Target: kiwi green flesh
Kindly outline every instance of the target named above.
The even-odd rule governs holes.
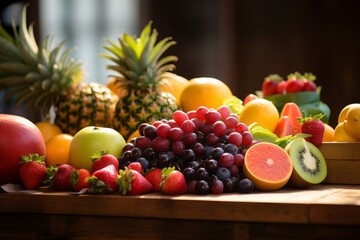
[[[327,173],[327,169],[326,162],[322,154],[318,148],[311,143],[302,138],[294,139],[289,148],[289,154],[293,164],[294,169],[290,181],[294,186],[303,187],[309,186],[321,183],[326,177]]]

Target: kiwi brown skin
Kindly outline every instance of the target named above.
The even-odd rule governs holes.
[[[327,169],[325,160],[322,154],[317,147],[312,144],[308,142],[303,138],[299,138],[294,140],[284,149],[288,152],[293,163],[294,168],[291,176],[289,182],[290,186],[305,188],[321,183],[325,178],[327,173]],[[307,167],[304,161],[307,161],[308,164],[314,164],[312,169]]]

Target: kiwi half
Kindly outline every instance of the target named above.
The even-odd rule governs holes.
[[[290,184],[297,187],[306,187],[321,183],[326,177],[327,173],[327,169],[326,162],[322,154],[318,148],[314,145],[303,138],[297,138],[290,143],[286,148],[286,150],[289,154],[293,164],[293,171],[290,180]]]

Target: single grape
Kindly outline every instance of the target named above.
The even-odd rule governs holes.
[[[226,135],[222,135],[224,136],[220,136],[219,139],[219,143],[227,144],[229,142],[227,140],[228,136]]]
[[[211,185],[211,193],[214,194],[219,194],[223,193],[224,189],[224,186],[222,181],[220,180],[215,180]]]
[[[231,176],[235,176],[235,177],[239,175],[239,169],[236,165],[232,165],[228,167],[229,170],[231,174]]]
[[[141,149],[145,149],[151,147],[152,141],[151,139],[145,136],[140,136],[135,139],[134,146]]]
[[[196,137],[197,135],[196,141],[200,143],[204,143],[205,142],[205,138],[204,134],[200,131],[195,131]]]
[[[208,181],[209,185],[210,185],[217,180],[219,180],[217,176],[213,173],[209,173],[209,177]]]
[[[245,178],[241,180],[240,181],[238,184],[238,190],[243,193],[249,193],[253,192],[255,188],[254,184],[250,179],[246,178]]]
[[[212,155],[213,159],[218,160],[221,155],[225,152],[223,148],[219,147],[215,147],[212,151]]]
[[[151,139],[153,139],[157,137],[157,132],[156,134],[157,128],[153,125],[149,125],[145,127],[143,131],[143,135]]]
[[[189,119],[196,118],[197,116],[196,110],[193,110],[189,111],[185,114],[187,114]]]
[[[122,157],[123,161],[133,161],[134,159],[132,157],[131,150],[126,150],[128,151],[123,152]]]
[[[186,163],[185,167],[189,167],[195,169],[195,170],[199,168],[200,165],[199,164],[197,161],[191,161],[187,163]]]
[[[200,126],[199,131],[203,133],[204,135],[205,136],[206,136],[211,133],[213,132],[213,125],[205,122],[206,123],[204,123]]]
[[[210,188],[208,183],[204,180],[200,180],[196,183],[195,190],[197,194],[206,194],[210,193]]]
[[[169,136],[169,133],[171,129],[170,125],[166,123],[164,123],[160,124],[157,128],[157,134],[159,137],[166,138]]]
[[[235,130],[235,131],[241,134],[244,132],[249,130],[247,125],[244,123],[240,122],[236,125]]]
[[[235,165],[239,168],[243,166],[244,160],[244,155],[240,154],[242,153],[237,153],[236,155],[235,153],[234,160],[234,165]]]
[[[205,146],[204,149],[203,154],[203,158],[206,159],[211,159],[212,157],[212,150],[215,148],[212,146]]]
[[[249,131],[244,131],[242,134],[242,146],[248,147],[252,145],[253,140],[253,136],[251,132]]]
[[[223,153],[219,158],[219,162],[220,166],[228,168],[229,167],[233,165],[234,163],[234,155],[233,155],[230,153]]]
[[[195,169],[191,168],[192,167],[188,167],[186,168],[181,172],[183,173],[186,180],[186,182],[190,182],[191,180],[195,179],[196,175],[195,173]]]
[[[193,121],[189,120],[185,120],[181,125],[181,127],[180,127],[184,132],[185,133],[190,133],[194,132],[195,128],[195,123]]]
[[[196,111],[197,118],[198,118],[203,121],[205,121],[205,115],[209,109],[208,108],[204,106],[201,106],[197,108]]]
[[[223,105],[219,107],[218,106],[217,110],[220,114],[221,115],[221,119],[224,120],[231,114],[231,110],[229,106],[225,105]]]
[[[172,118],[176,121],[175,122],[181,126],[181,125],[184,121],[189,119],[188,115],[183,111],[181,110],[176,110],[173,114]]]
[[[185,146],[192,147],[197,141],[197,136],[196,134],[192,132],[193,133],[188,133],[184,134],[183,139],[182,137],[183,144],[184,142]]]
[[[234,155],[238,153],[238,147],[235,145],[231,143],[229,143],[225,145],[224,150],[225,152],[230,153]]]
[[[142,156],[142,152],[140,148],[134,147],[131,151],[131,159],[135,160]]]
[[[165,153],[163,153],[159,155],[157,159],[156,166],[159,168],[163,168],[168,166],[169,164],[169,158],[167,154]]]
[[[216,176],[221,180],[223,180],[231,177],[231,173],[230,172],[227,168],[223,167],[219,167],[217,171],[216,172]]]
[[[195,152],[191,149],[184,149],[181,155],[181,158],[186,162],[188,162],[195,161],[196,157],[195,159]]]
[[[219,137],[214,133],[210,133],[206,136],[206,140],[205,140],[207,144],[211,146],[215,146],[219,141]]]
[[[152,124],[156,129],[160,124],[164,123],[162,121],[158,120],[154,121]]]
[[[149,165],[149,161],[145,158],[143,157],[141,157],[137,159],[136,162],[139,162],[141,165],[142,166],[142,170],[146,170],[147,169]]]
[[[225,125],[226,123],[227,128],[235,128],[239,122],[238,123],[238,118],[236,117],[234,117],[230,115],[230,116],[227,117],[224,121]]]
[[[191,118],[190,120],[195,124],[195,128],[194,131],[196,131],[201,127],[203,123],[200,119],[196,118]]]
[[[177,155],[183,154],[181,153],[184,151],[185,147],[184,143],[181,141],[176,141],[172,143],[171,146],[171,151],[175,152],[173,153]]]
[[[172,128],[169,132],[169,138],[173,141],[177,141],[181,140],[184,135],[184,133],[182,129],[178,127],[176,127]]]
[[[223,121],[216,121],[213,125],[213,131],[216,135],[220,137],[224,135],[227,129],[226,125],[225,124]]]
[[[123,152],[127,152],[125,151],[132,150],[134,148],[134,144],[132,143],[126,143],[123,148],[122,151]]]
[[[150,125],[151,124],[145,123],[141,123],[138,128],[139,134],[142,136],[144,136],[144,128]]]
[[[159,137],[157,137],[152,141],[152,145],[151,147],[157,152],[164,152],[169,150],[170,144],[168,139]]]
[[[187,183],[187,189],[188,193],[192,194],[196,194],[196,186],[198,182],[198,180],[195,179],[191,180],[191,181]]]
[[[240,145],[241,147],[242,141],[242,135],[240,133],[236,132],[233,132],[229,134],[228,138],[228,142],[233,144],[239,147]]]
[[[209,109],[205,115],[205,121],[210,124],[214,124],[217,121],[221,120],[221,116],[219,112],[213,109]]]
[[[209,173],[208,172],[205,168],[201,167],[197,169],[196,172],[196,179],[199,180],[203,180],[207,181],[209,177]]]
[[[178,127],[179,129],[180,127],[181,126],[174,121],[176,120],[171,119],[169,120],[168,120],[167,124],[172,128]]]
[[[227,178],[223,180],[222,180],[224,187],[224,192],[228,193],[233,192],[234,192],[235,189],[233,181],[231,178]]]
[[[206,161],[205,159],[204,165],[205,169],[210,173],[215,173],[219,166],[218,160],[217,162],[215,159],[207,159]]]
[[[204,145],[202,143],[198,142],[194,144],[192,148],[193,152],[194,150],[195,155],[199,157],[203,155],[204,147]]]

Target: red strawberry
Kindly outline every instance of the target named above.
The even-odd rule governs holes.
[[[114,155],[101,151],[100,153],[96,153],[91,157],[93,162],[92,167],[92,173],[107,166],[111,164],[115,166],[117,170],[119,167],[119,163],[118,159]]]
[[[153,185],[154,191],[159,192],[160,192],[160,187],[162,180],[162,169],[158,168],[155,168],[145,173],[144,176],[149,182]]]
[[[94,172],[91,177],[87,178],[87,182],[89,183],[90,188],[89,192],[94,193],[111,193],[116,191],[117,187],[116,178],[117,180],[118,171],[116,167],[114,165],[110,164],[105,167]]]
[[[162,171],[162,176],[163,180],[161,184],[161,192],[165,194],[172,195],[178,195],[183,194],[187,192],[187,184],[184,176],[183,173],[177,170],[176,171],[174,167],[170,167],[168,168],[164,168]]]
[[[288,81],[287,79],[287,84],[285,89],[287,93],[292,93],[299,92],[303,91],[304,87],[304,81],[302,80],[293,79],[289,79]]]
[[[135,170],[125,167],[125,169],[119,171],[119,175],[117,181],[117,183],[119,187],[119,192],[124,195],[136,195],[148,193],[152,191],[153,190],[153,186],[152,185],[142,174]]]
[[[279,83],[282,79],[283,78],[276,74],[272,74],[265,78],[262,84],[262,90],[263,96],[269,96],[277,93],[277,88]]]
[[[304,91],[316,91],[317,87],[317,86],[314,82],[309,80],[305,80],[304,83]]]
[[[311,137],[306,138],[304,139],[310,142],[316,146],[319,147],[322,143],[322,141],[325,129],[324,123],[320,120],[320,119],[325,115],[321,113],[314,116],[306,117],[299,120],[302,125],[301,128],[302,133],[311,134]]]
[[[131,169],[132,169],[139,172],[140,173],[142,173],[142,164],[141,166],[140,162],[132,162],[128,164],[128,168]]]
[[[73,191],[78,192],[82,190],[83,189],[89,188],[89,183],[87,182],[87,178],[91,176],[91,173],[86,169],[77,169],[72,172],[70,181],[71,181]]]
[[[286,94],[286,87],[288,82],[284,80],[282,81],[278,84],[277,90],[277,94]]]
[[[68,191],[72,190],[72,185],[70,181],[72,171],[76,169],[72,166],[68,164],[61,164],[59,165],[60,166],[47,168],[47,174],[48,178],[46,182],[51,187],[55,189],[55,190],[64,191]]]
[[[44,163],[45,156],[41,156],[41,157],[37,154],[29,154],[29,155],[21,157],[21,161],[18,163],[22,165],[21,166],[19,172],[20,173],[20,177],[25,188],[29,190],[33,190],[38,188],[42,186],[46,177],[46,170],[45,161]]]

